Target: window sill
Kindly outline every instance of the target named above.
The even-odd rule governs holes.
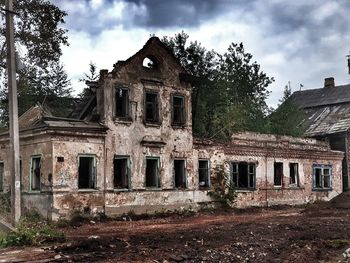
[[[238,193],[245,193],[252,192],[256,191],[255,187],[254,189],[236,189],[234,190]]]
[[[81,193],[96,192],[100,191],[97,189],[78,189],[78,192]]]
[[[161,125],[161,123],[159,122],[150,122],[144,121],[144,125],[147,127],[160,127]]]
[[[147,187],[143,190],[148,191],[162,191],[163,189],[159,187]]]
[[[130,125],[134,122],[133,121],[131,118],[123,118],[115,117],[114,122],[115,123],[121,124]]]
[[[173,129],[182,129],[187,128],[187,127],[186,123],[180,124],[176,124],[172,123],[171,125]]]
[[[114,187],[113,192],[128,192],[132,191],[132,189],[126,188],[115,188]]]
[[[334,189],[330,188],[313,188],[312,191],[319,192],[326,192],[331,191]]]
[[[199,188],[198,189],[203,191],[207,190],[211,190],[211,187],[209,186],[199,186]]]

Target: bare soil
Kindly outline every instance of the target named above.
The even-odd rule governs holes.
[[[90,222],[77,227],[68,227],[63,229],[68,238],[68,243],[40,248],[13,248],[0,250],[0,262],[294,262],[346,262],[342,255],[345,250],[350,247],[350,209],[337,208],[333,203],[323,203],[302,207],[284,207],[226,211],[218,210],[188,215],[174,215],[162,218],[134,219],[127,217],[117,220],[109,220],[102,222]]]

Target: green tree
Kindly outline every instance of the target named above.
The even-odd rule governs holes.
[[[292,93],[291,88],[286,84],[283,94],[282,98],[279,100],[281,104],[267,117],[266,122],[265,132],[270,133],[283,135],[298,136],[302,136],[304,132],[305,128],[303,125],[303,120],[305,119],[305,115],[302,109],[298,105],[294,103],[291,97]]]
[[[252,62],[252,55],[244,51],[243,44],[236,44],[232,43],[225,54],[221,55],[214,51],[207,51],[198,41],[187,43],[189,37],[186,33],[182,32],[172,37],[165,37],[161,40],[171,49],[182,65],[192,77],[193,94],[192,99],[193,121],[193,130],[195,135],[201,137],[224,139],[229,139],[232,133],[237,130],[244,130],[261,131],[263,127],[263,122],[268,110],[266,103],[266,99],[269,94],[266,87],[275,80],[269,77],[260,70],[260,65],[256,62]]]
[[[96,65],[94,62],[90,61],[89,66],[89,71],[88,73],[84,73],[84,77],[79,79],[80,82],[94,82],[98,80],[99,78],[98,70]],[[90,87],[86,86],[78,96],[79,97],[81,101],[86,101],[90,99],[90,98],[94,93],[90,88]]]

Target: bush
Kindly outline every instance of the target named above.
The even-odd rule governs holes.
[[[209,191],[208,194],[210,197],[219,202],[226,207],[232,207],[235,202],[236,196],[237,196],[234,185],[230,182],[230,176],[225,172],[225,168],[223,164],[219,164],[221,165],[217,165],[214,169],[214,176],[216,180],[213,183],[214,190]]]
[[[47,220],[43,219],[39,213],[35,212],[32,212],[22,217],[16,228],[16,232],[4,233],[0,235],[0,247],[16,246],[39,245],[44,243],[57,242],[62,242],[66,240],[64,234],[56,230],[54,226]]]
[[[11,212],[11,207],[10,192],[3,192],[1,193],[0,194],[0,214],[7,214]]]

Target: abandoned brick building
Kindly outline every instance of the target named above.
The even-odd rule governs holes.
[[[212,141],[195,139],[192,134],[191,87],[182,76],[186,73],[177,60],[158,38],[152,36],[141,50],[127,60],[116,62],[112,71],[102,70],[98,82],[88,83],[95,94],[87,103],[80,106],[67,118],[55,117],[47,107],[39,105],[33,107],[20,117],[20,145],[22,209],[35,208],[44,215],[52,219],[67,217],[75,210],[103,212],[109,215],[118,215],[132,211],[138,213],[161,211],[171,209],[194,208],[211,201],[207,194],[215,180],[213,170],[218,164],[224,166],[238,192],[237,206],[242,207],[253,205],[295,204],[305,203],[319,199],[328,200],[342,192],[342,152],[331,150],[328,143],[311,139],[249,133],[234,134],[230,143],[222,144]],[[8,132],[0,134],[0,167],[1,191],[8,191],[10,182],[8,166],[9,158]]]
[[[349,132],[350,128],[350,85],[345,85],[335,86],[334,78],[326,78],[324,82],[324,88],[312,89],[294,92],[289,99],[302,108],[305,114],[303,124],[305,128],[305,136],[327,141],[330,145],[331,149],[342,151],[345,153],[342,169],[343,175],[343,187],[346,191],[349,187],[349,175],[350,161],[349,156],[350,152],[350,136]]]

